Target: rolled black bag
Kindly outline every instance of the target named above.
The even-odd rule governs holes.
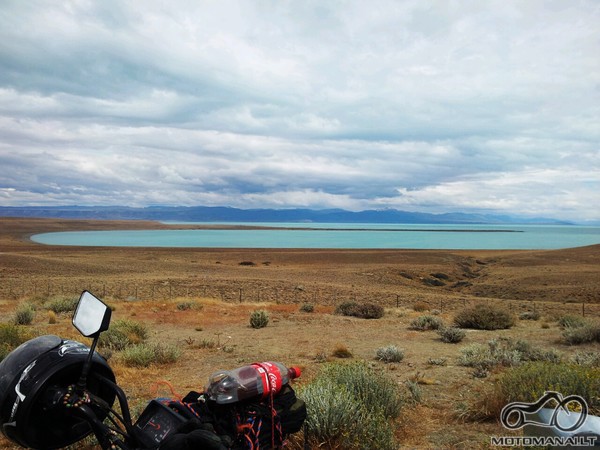
[[[169,406],[198,423],[197,429],[207,430],[212,429],[222,442],[231,442],[230,450],[274,449],[282,447],[288,436],[301,430],[307,415],[306,406],[303,400],[297,398],[294,390],[289,385],[285,385],[277,395],[263,399],[248,400],[226,405],[221,405],[208,399],[196,392],[191,392],[180,402],[171,402]],[[183,440],[183,436],[178,437]]]

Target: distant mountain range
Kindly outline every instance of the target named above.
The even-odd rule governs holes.
[[[6,207],[0,206],[0,216],[7,217],[63,218],[76,219],[181,221],[198,222],[276,222],[359,223],[466,224],[559,224],[569,225],[574,223],[547,218],[526,218],[504,215],[457,213],[434,214],[387,209],[381,210],[367,210],[355,212],[341,209],[314,210],[310,209],[241,209],[229,207],[216,207],[196,206],[192,207],[176,206],[155,206],[139,208],[120,206],[95,207],[91,206],[48,206]]]

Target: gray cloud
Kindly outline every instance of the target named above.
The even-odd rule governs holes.
[[[184,1],[139,3],[126,1],[62,2],[36,1],[7,1],[0,14],[0,205],[83,204],[144,206],[149,204],[224,205],[243,207],[293,207],[394,208],[439,212],[462,210],[549,216],[574,220],[599,220],[600,189],[599,9],[595,1],[505,1],[444,3],[415,1],[335,2],[198,2]]]

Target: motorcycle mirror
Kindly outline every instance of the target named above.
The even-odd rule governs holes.
[[[83,291],[78,302],[77,307],[73,316],[72,322],[75,328],[85,337],[93,337],[108,329],[112,311],[107,305],[88,291]]]

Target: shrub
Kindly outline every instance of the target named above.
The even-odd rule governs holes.
[[[586,324],[586,320],[582,317],[577,315],[572,315],[564,315],[559,318],[558,323],[562,328],[575,328],[582,327]]]
[[[377,319],[383,317],[384,313],[384,309],[382,306],[370,303],[363,303],[365,304],[360,304],[358,310],[357,317],[368,319]]]
[[[410,324],[409,328],[415,330],[423,331],[428,330],[437,330],[443,327],[443,321],[438,317],[429,315],[425,315],[415,318]]]
[[[356,302],[344,302],[340,304],[339,304],[334,311],[334,314],[348,316],[352,316],[357,304]]]
[[[509,370],[504,373],[498,382],[495,394],[498,398],[496,403],[502,405],[515,401],[524,402],[532,402],[538,399],[547,391],[556,391],[565,395],[579,395],[586,400],[591,414],[598,414],[600,410],[600,398],[598,394],[600,390],[600,369],[563,363],[539,362],[531,362]]]
[[[35,316],[35,312],[32,306],[28,304],[23,304],[15,313],[14,321],[16,325],[29,325],[32,323]]]
[[[45,308],[54,312],[57,314],[66,313],[73,313],[75,310],[79,300],[79,298],[67,297],[56,297],[49,301],[44,304]]]
[[[352,354],[348,348],[345,345],[341,344],[337,344],[332,353],[333,356],[340,358],[352,358]]]
[[[397,445],[390,422],[399,416],[402,402],[396,382],[371,368],[363,362],[345,364],[337,363],[327,364],[312,382],[298,388],[298,395],[305,401],[310,412],[306,420],[310,448],[322,447],[327,448],[342,448],[350,450],[373,448],[384,450],[396,449]]]
[[[450,278],[447,274],[439,272],[435,273],[431,273],[430,275],[435,278],[443,280],[449,280]]]
[[[313,358],[314,361],[318,363],[323,363],[328,361],[328,356],[325,350],[319,349],[315,354]]]
[[[423,392],[421,387],[417,381],[411,380],[406,380],[405,384],[408,390],[409,396],[410,401],[414,404],[418,404],[422,402],[423,396]]]
[[[51,324],[55,324],[57,321],[57,314],[53,311],[48,311],[48,323]]]
[[[0,323],[0,361],[4,359],[10,352],[30,338],[29,333],[22,327],[18,325],[10,323]]]
[[[462,341],[466,334],[464,330],[454,327],[447,327],[439,330],[438,333],[442,341],[446,343],[457,343]]]
[[[336,307],[334,313],[337,314],[347,316],[352,316],[367,319],[375,319],[383,317],[384,313],[384,309],[382,306],[371,303],[344,302]]]
[[[520,320],[532,320],[536,321],[540,319],[541,315],[538,311],[527,311],[520,314],[519,317]]]
[[[0,342],[15,347],[26,341],[29,338],[27,338],[23,328],[15,324],[5,323],[0,323]]]
[[[579,344],[596,342],[600,343],[600,322],[592,323],[594,322],[586,322],[583,326],[577,327],[568,327],[563,330],[563,337],[566,342],[571,345],[579,345]]]
[[[595,367],[600,368],[600,352],[591,351],[577,352],[570,358],[570,362],[574,364],[589,367]]]
[[[423,281],[423,283],[429,286],[439,287],[440,286],[444,286],[447,284],[446,283],[436,278],[425,278],[421,281]]]
[[[416,302],[413,306],[414,311],[419,312],[429,311],[429,305],[423,302]]]
[[[541,349],[533,347],[527,342],[522,340],[514,341],[510,339],[495,339],[488,341],[487,345],[481,344],[474,344],[461,348],[458,363],[461,365],[474,368],[480,373],[485,373],[490,369],[497,366],[503,366],[507,367],[519,365],[527,361],[543,361],[555,363],[560,362],[561,358],[559,354],[553,350],[545,351]]]
[[[474,307],[468,308],[463,310],[458,313],[454,320],[455,324],[459,327],[464,328],[487,330],[506,329],[512,327],[515,322],[514,316],[507,311],[490,305],[479,304]]]
[[[351,388],[354,395],[360,402],[366,404],[369,408],[381,410],[386,418],[395,418],[399,416],[400,411],[402,404],[402,399],[397,387],[396,381],[373,369],[365,361],[356,361],[358,362],[340,363],[333,363],[325,366],[321,372],[321,376],[332,379],[337,384],[343,384]]]
[[[314,310],[314,305],[309,303],[305,303],[301,305],[300,310],[301,312],[312,313]]]
[[[198,310],[202,309],[202,305],[194,301],[185,301],[187,302],[182,302],[177,304],[176,308],[180,311],[192,310]]]
[[[207,339],[202,339],[199,343],[195,345],[195,348],[204,349],[212,349],[216,347],[217,347],[217,343],[215,341]]]
[[[267,311],[263,310],[256,310],[251,313],[250,318],[250,327],[257,329],[262,328],[267,326],[269,322],[269,316]]]
[[[445,358],[429,358],[427,362],[428,364],[432,365],[441,366],[445,366],[447,363],[447,359]]]
[[[161,344],[160,343],[154,344],[143,343],[131,346],[125,349],[121,354],[121,359],[126,366],[133,367],[145,367],[151,364],[166,364],[176,362],[180,355],[180,352],[178,348],[174,346]]]
[[[122,319],[114,322],[107,331],[101,334],[98,345],[103,348],[120,351],[134,345],[143,343],[147,339],[148,335],[146,324],[126,319]]]
[[[523,361],[544,361],[558,363],[561,361],[561,356],[555,349],[548,350],[544,350],[538,347],[533,347],[529,342],[522,340],[517,340],[514,344],[512,340],[506,340],[507,346],[511,346],[516,350],[521,353]]]
[[[386,363],[399,362],[403,360],[404,356],[404,352],[402,349],[398,349],[395,345],[387,345],[389,346],[378,348],[376,351],[376,357],[377,359]]]

